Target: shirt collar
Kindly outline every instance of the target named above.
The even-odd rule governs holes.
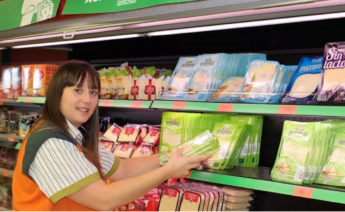
[[[81,145],[82,145],[83,140],[83,136],[79,129],[77,128],[71,123],[66,119],[67,124],[69,133],[71,134],[71,137],[72,135],[74,139]]]

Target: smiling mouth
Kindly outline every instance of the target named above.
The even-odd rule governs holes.
[[[83,108],[77,108],[78,111],[85,112],[89,112],[89,109]]]

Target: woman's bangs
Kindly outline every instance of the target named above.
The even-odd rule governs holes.
[[[100,84],[98,75],[96,71],[93,67],[79,67],[76,76],[75,86],[80,87],[82,87],[86,79],[87,79],[88,86],[91,90],[92,89],[100,90]]]

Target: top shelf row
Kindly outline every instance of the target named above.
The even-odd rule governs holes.
[[[332,106],[310,105],[283,105],[261,104],[224,103],[195,102],[173,101],[165,101],[159,100],[149,101],[127,100],[119,100],[99,99],[99,107],[118,108],[149,109],[159,109],[170,110],[191,111],[214,112],[236,113],[255,114],[291,115],[315,116],[332,117],[345,117],[345,106]],[[16,100],[0,100],[0,105],[18,105],[37,104],[44,104],[46,98],[42,97],[20,97]]]

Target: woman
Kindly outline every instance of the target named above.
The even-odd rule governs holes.
[[[161,183],[170,178],[180,178],[186,176],[190,169],[200,168],[202,162],[207,160],[211,156],[182,157],[183,149],[178,150],[164,167],[160,167],[157,155],[127,160],[121,160],[105,150],[98,142],[98,95],[100,88],[100,83],[95,69],[87,63],[79,61],[70,61],[61,65],[51,80],[42,114],[42,120],[37,123],[24,141],[18,155],[18,159],[13,178],[13,204],[14,210],[57,210],[61,211],[76,210],[110,210],[128,203],[140,197]],[[110,184],[105,183],[106,178],[116,182]]]

